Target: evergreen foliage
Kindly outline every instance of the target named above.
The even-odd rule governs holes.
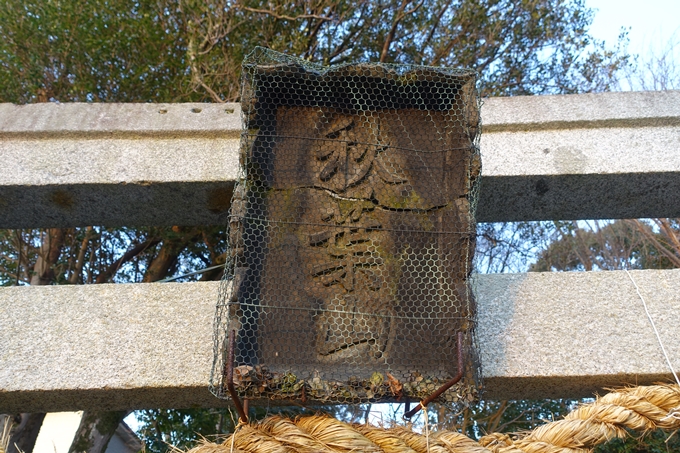
[[[329,65],[360,60],[475,68],[482,74],[482,94],[490,96],[528,94],[567,93],[608,90],[615,81],[615,73],[626,65],[627,57],[620,49],[621,42],[611,49],[591,38],[587,31],[594,15],[583,0],[428,0],[342,1],[332,0],[300,1],[164,0],[154,1],[98,0],[8,0],[0,3],[0,101],[18,103],[54,101],[67,102],[161,102],[237,100],[241,60],[257,44]]]

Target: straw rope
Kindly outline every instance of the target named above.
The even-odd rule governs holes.
[[[348,424],[327,416],[308,416],[290,420],[279,417],[270,417],[260,422],[242,426],[238,432],[226,439],[223,445],[205,442],[192,449],[187,453],[229,453],[233,444],[233,452],[262,453],[314,452],[333,453],[357,452],[416,453],[589,453],[595,446],[617,438],[626,438],[629,429],[645,433],[656,429],[671,430],[680,429],[680,387],[676,385],[655,385],[626,388],[609,393],[590,404],[585,404],[568,414],[564,419],[544,424],[530,432],[512,435],[496,433],[485,436],[476,442],[457,432],[445,431],[430,434],[429,438],[404,427],[384,429],[368,425]]]

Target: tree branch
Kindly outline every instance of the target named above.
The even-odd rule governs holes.
[[[45,230],[37,259],[33,269],[33,274],[30,281],[30,285],[49,285],[55,279],[54,266],[60,257],[65,238],[65,229],[54,228]]]
[[[83,269],[84,265],[84,259],[87,248],[89,242],[92,237],[93,228],[90,226],[88,226],[79,251],[73,271],[69,278],[69,283],[73,284],[77,284]]]
[[[672,228],[668,219],[655,219],[656,223],[668,238],[672,244],[673,247],[676,254],[680,254],[680,241]]]
[[[450,6],[452,1],[447,1],[437,15],[428,35],[423,44],[422,47],[424,49],[428,46],[432,39],[437,28],[438,28],[442,18],[445,13]],[[421,60],[422,63],[422,57]]]
[[[302,19],[316,19],[324,21],[331,21],[334,19],[332,17],[322,16],[314,14],[304,14],[296,16],[291,16],[279,14],[274,11],[270,10],[253,8],[239,5],[238,8],[251,12],[268,15],[278,20],[283,20],[296,21]]]
[[[160,242],[160,239],[156,238],[152,238],[137,245],[128,251],[105,270],[98,275],[95,281],[96,284],[105,283],[111,279],[123,264],[124,264],[150,247],[154,246]]]
[[[646,238],[657,248],[657,250],[670,260],[675,267],[680,267],[680,259],[676,255],[671,252],[662,244],[656,239],[649,229],[642,225],[639,220],[633,220],[639,231],[641,231]]]
[[[383,64],[387,58],[389,48],[394,38],[395,33],[397,28],[404,16],[405,18],[404,10],[409,1],[410,0],[403,0],[399,8],[396,13],[392,26],[386,38],[381,52],[380,61]]]

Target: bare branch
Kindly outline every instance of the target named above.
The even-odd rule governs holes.
[[[226,102],[213,90],[204,82],[196,62],[196,50],[194,46],[195,42],[193,37],[191,37],[187,49],[187,53],[189,58],[190,64],[190,68],[192,75],[192,82],[196,85],[200,86],[205,89],[214,101],[220,103]]]
[[[278,20],[284,20],[295,21],[303,19],[316,19],[324,21],[330,21],[334,20],[332,17],[322,16],[314,14],[304,14],[295,16],[291,16],[279,14],[274,11],[270,10],[253,8],[239,5],[238,8],[251,12],[268,15]]]
[[[355,27],[354,31],[346,36],[340,44],[336,46],[335,50],[330,55],[328,58],[328,63],[331,63],[335,57],[342,54],[348,47],[353,40],[364,30],[358,27],[364,17],[366,11],[364,7],[361,12],[361,13],[352,27],[347,27],[350,29]]]
[[[403,0],[401,5],[396,13],[392,26],[386,38],[381,52],[380,61],[383,64],[387,58],[390,46],[394,38],[395,33],[398,26],[401,21],[405,16],[404,12],[405,8],[409,1],[410,0]]]
[[[317,21],[314,27],[310,29],[307,38],[307,49],[305,52],[304,56],[308,58],[313,54],[317,47],[318,43],[316,37],[321,29],[321,28],[325,21]]]
[[[433,24],[427,37],[424,42],[422,48],[426,48],[432,40],[437,28],[438,28],[442,18],[445,13],[451,5],[451,1],[447,1],[436,16]]]
[[[111,279],[120,268],[121,266],[149,248],[154,246],[160,242],[160,239],[156,238],[152,238],[137,245],[128,251],[122,256],[97,276],[95,283],[105,283]]]
[[[199,77],[198,82],[202,88],[203,87],[210,95],[213,100],[218,103],[225,103],[225,101],[213,90],[202,80],[203,79]]]
[[[415,6],[415,7],[410,10],[408,10],[404,13],[404,17],[411,14],[415,13],[424,3],[424,0],[421,0],[421,2]]]
[[[644,225],[638,220],[633,220],[638,229],[657,249],[661,253],[670,260],[675,267],[680,267],[680,258],[670,251],[660,242],[655,238],[653,233]]]
[[[86,234],[82,241],[75,264],[74,269],[69,278],[69,283],[73,284],[77,284],[83,269],[84,265],[84,261],[85,255],[89,242],[93,235],[93,228],[89,225],[86,230]]]
[[[668,238],[671,242],[673,247],[676,254],[680,254],[680,242],[668,219],[656,219],[656,223]]]

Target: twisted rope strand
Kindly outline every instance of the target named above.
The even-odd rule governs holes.
[[[231,436],[222,444],[204,442],[186,453],[228,453],[233,439],[234,451],[250,453],[334,452],[433,453],[590,453],[595,446],[617,438],[626,438],[629,429],[645,433],[656,429],[673,430],[680,429],[680,385],[655,385],[626,388],[609,393],[590,404],[583,405],[567,415],[564,419],[544,424],[529,432],[512,436],[501,433],[493,433],[483,437],[477,442],[459,433],[451,431],[440,431],[427,437],[404,427],[386,429],[365,425],[351,425],[326,416],[301,417],[293,421],[275,417],[240,427],[238,436]]]

